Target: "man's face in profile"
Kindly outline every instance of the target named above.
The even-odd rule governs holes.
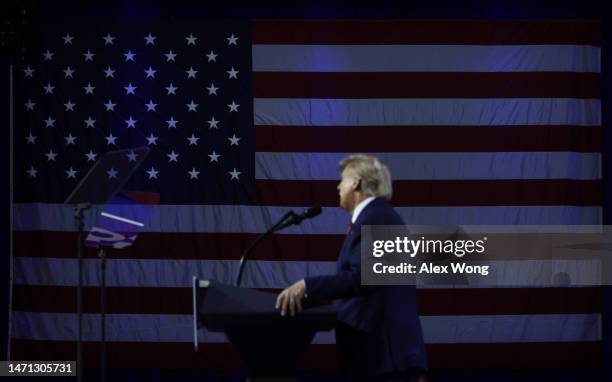
[[[351,174],[351,172],[346,169],[341,173],[341,180],[337,187],[339,192],[340,200],[340,207],[341,207],[351,213],[355,206],[355,198],[354,191],[358,185],[358,181]]]

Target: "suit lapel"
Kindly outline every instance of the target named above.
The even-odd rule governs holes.
[[[365,219],[374,205],[379,202],[379,198],[377,198],[371,202],[362,210],[354,224],[352,226],[352,231],[346,235],[341,248],[340,253],[337,264],[338,271],[342,268],[342,264],[346,261],[348,261],[347,257],[351,254],[350,253],[353,241],[361,234],[361,227],[362,223]]]

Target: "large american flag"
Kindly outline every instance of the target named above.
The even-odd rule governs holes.
[[[192,352],[190,276],[233,282],[239,257],[249,243],[288,210],[319,204],[325,208],[321,217],[283,231],[262,245],[245,271],[243,286],[278,290],[307,275],[332,273],[349,216],[337,206],[337,161],[349,153],[372,152],[388,164],[394,179],[394,205],[408,224],[601,224],[601,175],[600,24],[581,21],[423,21],[259,20],[248,23],[231,21],[106,28],[63,25],[41,26],[39,42],[15,69],[15,231],[11,347],[12,359],[75,359],[76,319],[76,239],[72,208],[61,203],[93,163],[107,150],[149,146],[153,151],[126,188],[161,193],[161,203],[132,248],[109,252],[107,333],[110,366],[211,370],[238,369],[242,363],[223,335],[203,332],[200,352]],[[601,354],[601,289],[585,288],[419,288],[420,312],[432,370],[503,368],[599,367]],[[85,367],[96,367],[99,335],[99,276],[96,252],[87,250],[85,265]],[[303,370],[334,370],[333,334],[319,334],[303,361]]]

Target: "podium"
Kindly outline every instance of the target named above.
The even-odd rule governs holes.
[[[303,311],[294,317],[289,316],[281,317],[279,311],[275,310],[276,293],[267,292],[236,287],[212,281],[203,280],[193,277],[194,347],[198,350],[198,329],[204,327],[211,332],[223,332],[240,355],[247,368],[250,378],[277,377],[295,377],[298,360],[310,344],[318,331],[330,331],[336,326],[336,310],[330,305],[304,305]],[[205,289],[202,303],[200,297],[200,289]]]

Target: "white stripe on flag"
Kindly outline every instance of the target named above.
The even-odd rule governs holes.
[[[204,260],[108,259],[106,282],[109,287],[189,287],[193,276],[203,279],[214,280],[233,285],[237,272],[239,260]],[[459,285],[463,287],[503,287],[525,286],[530,287],[555,286],[555,275],[562,272],[568,274],[572,285],[601,285],[601,263],[596,260],[518,260],[486,261],[480,264],[489,265],[489,275],[485,277],[478,275],[465,275],[469,284]],[[336,263],[332,261],[272,261],[254,260],[248,262],[245,269],[242,286],[252,288],[283,288],[307,276],[328,275],[336,273]],[[77,286],[77,259],[16,257],[15,261],[14,280],[16,285],[34,285]],[[83,269],[85,286],[100,286],[100,259],[85,259]]]
[[[601,178],[601,155],[597,153],[553,152],[480,152],[476,153],[372,153],[388,166],[394,180],[471,180],[480,179],[484,180],[513,179],[572,179],[589,180]],[[293,180],[339,180],[338,163],[348,154],[339,153],[257,152],[255,158],[256,162],[255,173],[256,179]]]
[[[497,46],[475,45],[279,45],[271,45],[255,44],[253,48],[253,71],[260,72],[547,72],[601,72],[600,61],[601,49],[595,46],[575,45],[505,45]]]
[[[110,287],[190,287],[193,275],[201,279],[207,279],[229,284],[234,284],[239,262],[235,260],[201,260],[107,259],[106,285]],[[307,276],[334,274],[336,269],[336,263],[332,261],[248,261],[241,286],[251,288],[283,288]],[[15,285],[41,285],[76,286],[78,281],[78,264],[76,259],[17,257],[15,261]],[[83,267],[85,286],[100,286],[100,264],[98,259],[85,259]]]
[[[570,314],[552,315],[502,315],[480,316],[421,316],[425,343],[479,343],[564,342],[601,341],[601,316],[597,314]],[[155,315],[107,314],[106,319],[106,336],[108,341],[137,342],[192,342],[192,315]],[[76,315],[68,313],[51,313],[13,312],[13,338],[20,339],[74,341],[76,337]],[[100,316],[96,314],[83,314],[83,335],[85,341],[98,341],[100,337]],[[201,342],[227,342],[224,334],[201,331]],[[314,344],[335,344],[333,332],[317,334]]]
[[[584,207],[570,206],[505,206],[483,207],[447,207],[396,207],[395,209],[409,225],[568,225],[601,224],[601,206]],[[158,205],[151,208],[151,214],[145,224],[144,232],[221,232],[232,233],[262,233],[279,220],[289,210],[300,211],[296,207],[215,205]],[[61,204],[26,203],[15,205],[15,214],[14,229],[18,231],[42,230],[51,231],[76,231],[73,207]],[[345,234],[349,216],[346,211],[338,207],[326,207],[320,216],[315,219],[302,222],[301,226],[293,226],[284,230],[279,234]],[[95,206],[86,217],[87,229],[92,226],[96,210],[100,210],[101,206]],[[112,208],[118,210],[131,207],[126,205],[104,206],[107,211]]]
[[[495,125],[568,125],[597,126],[601,125],[601,99],[542,98],[524,99],[314,99],[254,98],[254,120],[256,125],[327,126],[339,125],[343,126],[448,125],[490,126]]]

